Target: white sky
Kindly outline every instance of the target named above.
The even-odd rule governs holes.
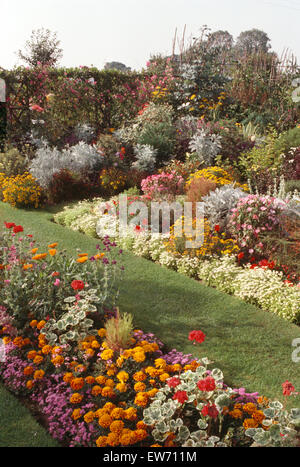
[[[119,61],[135,70],[145,66],[150,56],[157,53],[168,54],[172,53],[172,46],[176,28],[180,39],[186,26],[186,44],[192,36],[199,36],[202,25],[206,25],[213,31],[226,30],[236,38],[240,32],[254,28],[264,30],[271,40],[272,49],[280,55],[287,47],[296,57],[300,65],[300,0],[0,0],[0,67],[9,69],[16,65],[22,64],[14,53],[23,48],[33,29],[44,28],[56,33],[63,51],[62,66],[93,65],[101,69],[106,62]]]

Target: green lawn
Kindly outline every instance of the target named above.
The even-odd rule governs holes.
[[[214,361],[214,366],[220,368],[224,373],[225,380],[231,387],[245,387],[248,392],[258,392],[270,398],[281,398],[282,390],[281,384],[287,379],[294,383],[296,390],[300,390],[300,377],[299,364],[293,362],[291,356],[293,349],[292,340],[300,337],[300,328],[274,315],[260,310],[234,297],[229,296],[203,285],[192,279],[136,256],[126,251],[123,256],[125,274],[121,287],[119,303],[120,311],[133,313],[136,325],[145,331],[154,333],[171,348],[176,348],[185,353],[193,353],[195,357],[207,357]],[[59,242],[59,248],[65,248],[72,254],[76,255],[76,247],[90,254],[94,253],[97,240],[52,223],[52,212],[16,210],[6,204],[0,203],[0,225],[4,220],[23,225],[27,233],[32,233],[38,241],[46,245],[50,242]],[[200,328],[207,336],[205,342],[199,346],[195,346],[187,339],[189,331]],[[300,397],[289,402],[289,406],[300,406]]]

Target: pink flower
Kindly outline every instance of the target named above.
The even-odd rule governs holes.
[[[60,284],[60,279],[57,278],[54,283],[54,286],[59,286]]]

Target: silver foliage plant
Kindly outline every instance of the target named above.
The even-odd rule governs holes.
[[[91,143],[95,136],[95,130],[92,126],[87,123],[80,124],[79,122],[75,128],[74,132],[75,136],[78,141],[82,141],[88,144]]]
[[[141,171],[151,172],[154,170],[156,161],[157,151],[156,149],[149,145],[138,144],[134,147],[134,151],[136,159],[134,163],[133,161],[132,167]]]
[[[189,148],[192,152],[193,158],[202,162],[205,166],[209,166],[213,164],[214,160],[218,153],[221,148],[221,136],[214,134],[210,134],[204,129],[199,129],[194,135],[191,139],[189,143]]]
[[[225,226],[231,214],[231,210],[236,207],[238,200],[243,197],[247,196],[247,193],[239,188],[234,188],[236,187],[232,184],[226,185],[215,189],[217,190],[211,191],[202,199],[204,203],[205,215],[207,215],[212,225],[218,224]]]
[[[71,147],[66,148],[61,151],[56,148],[50,148],[49,146],[45,146],[37,150],[36,155],[29,167],[30,173],[35,177],[42,188],[47,189],[52,181],[54,175],[64,169],[76,174],[89,173],[99,169],[102,166],[103,158],[97,151],[96,147],[80,141],[78,144]]]

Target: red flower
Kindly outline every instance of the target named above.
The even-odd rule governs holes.
[[[15,225],[16,224],[12,223],[5,222],[5,224],[6,228],[11,229],[13,227],[15,227]]]
[[[205,339],[206,336],[205,335],[201,330],[195,331],[197,330],[194,330],[190,332],[188,338],[189,340],[199,342],[197,343],[202,343]]]
[[[285,396],[290,396],[291,394],[291,393],[295,391],[295,388],[292,384],[292,383],[287,380],[283,383],[282,382],[283,394]]]
[[[220,225],[215,225],[214,228],[215,231],[218,232],[220,231]]]
[[[216,404],[209,405],[211,404],[208,404],[203,407],[201,412],[203,416],[208,416],[212,418],[217,418],[217,417],[219,413],[215,405]]]
[[[169,387],[174,387],[174,388],[180,384],[180,379],[177,377],[172,377],[167,380],[167,383]]]
[[[239,261],[244,258],[244,254],[245,253],[241,252],[237,255],[237,257]]]
[[[84,287],[84,282],[79,280],[73,280],[71,284],[71,287],[75,290],[82,290]]]
[[[186,391],[177,391],[173,396],[173,400],[178,400],[182,405],[187,399],[188,401],[188,397]]]
[[[60,273],[58,272],[54,272],[50,275],[53,277],[56,277],[60,275]]]
[[[14,234],[15,233],[23,232],[24,229],[23,228],[21,225],[15,226],[17,225],[14,225],[13,230]]]
[[[215,380],[213,377],[209,376],[204,379],[198,381],[197,385],[200,390],[203,391],[210,392],[208,391],[213,391],[216,387]]]

